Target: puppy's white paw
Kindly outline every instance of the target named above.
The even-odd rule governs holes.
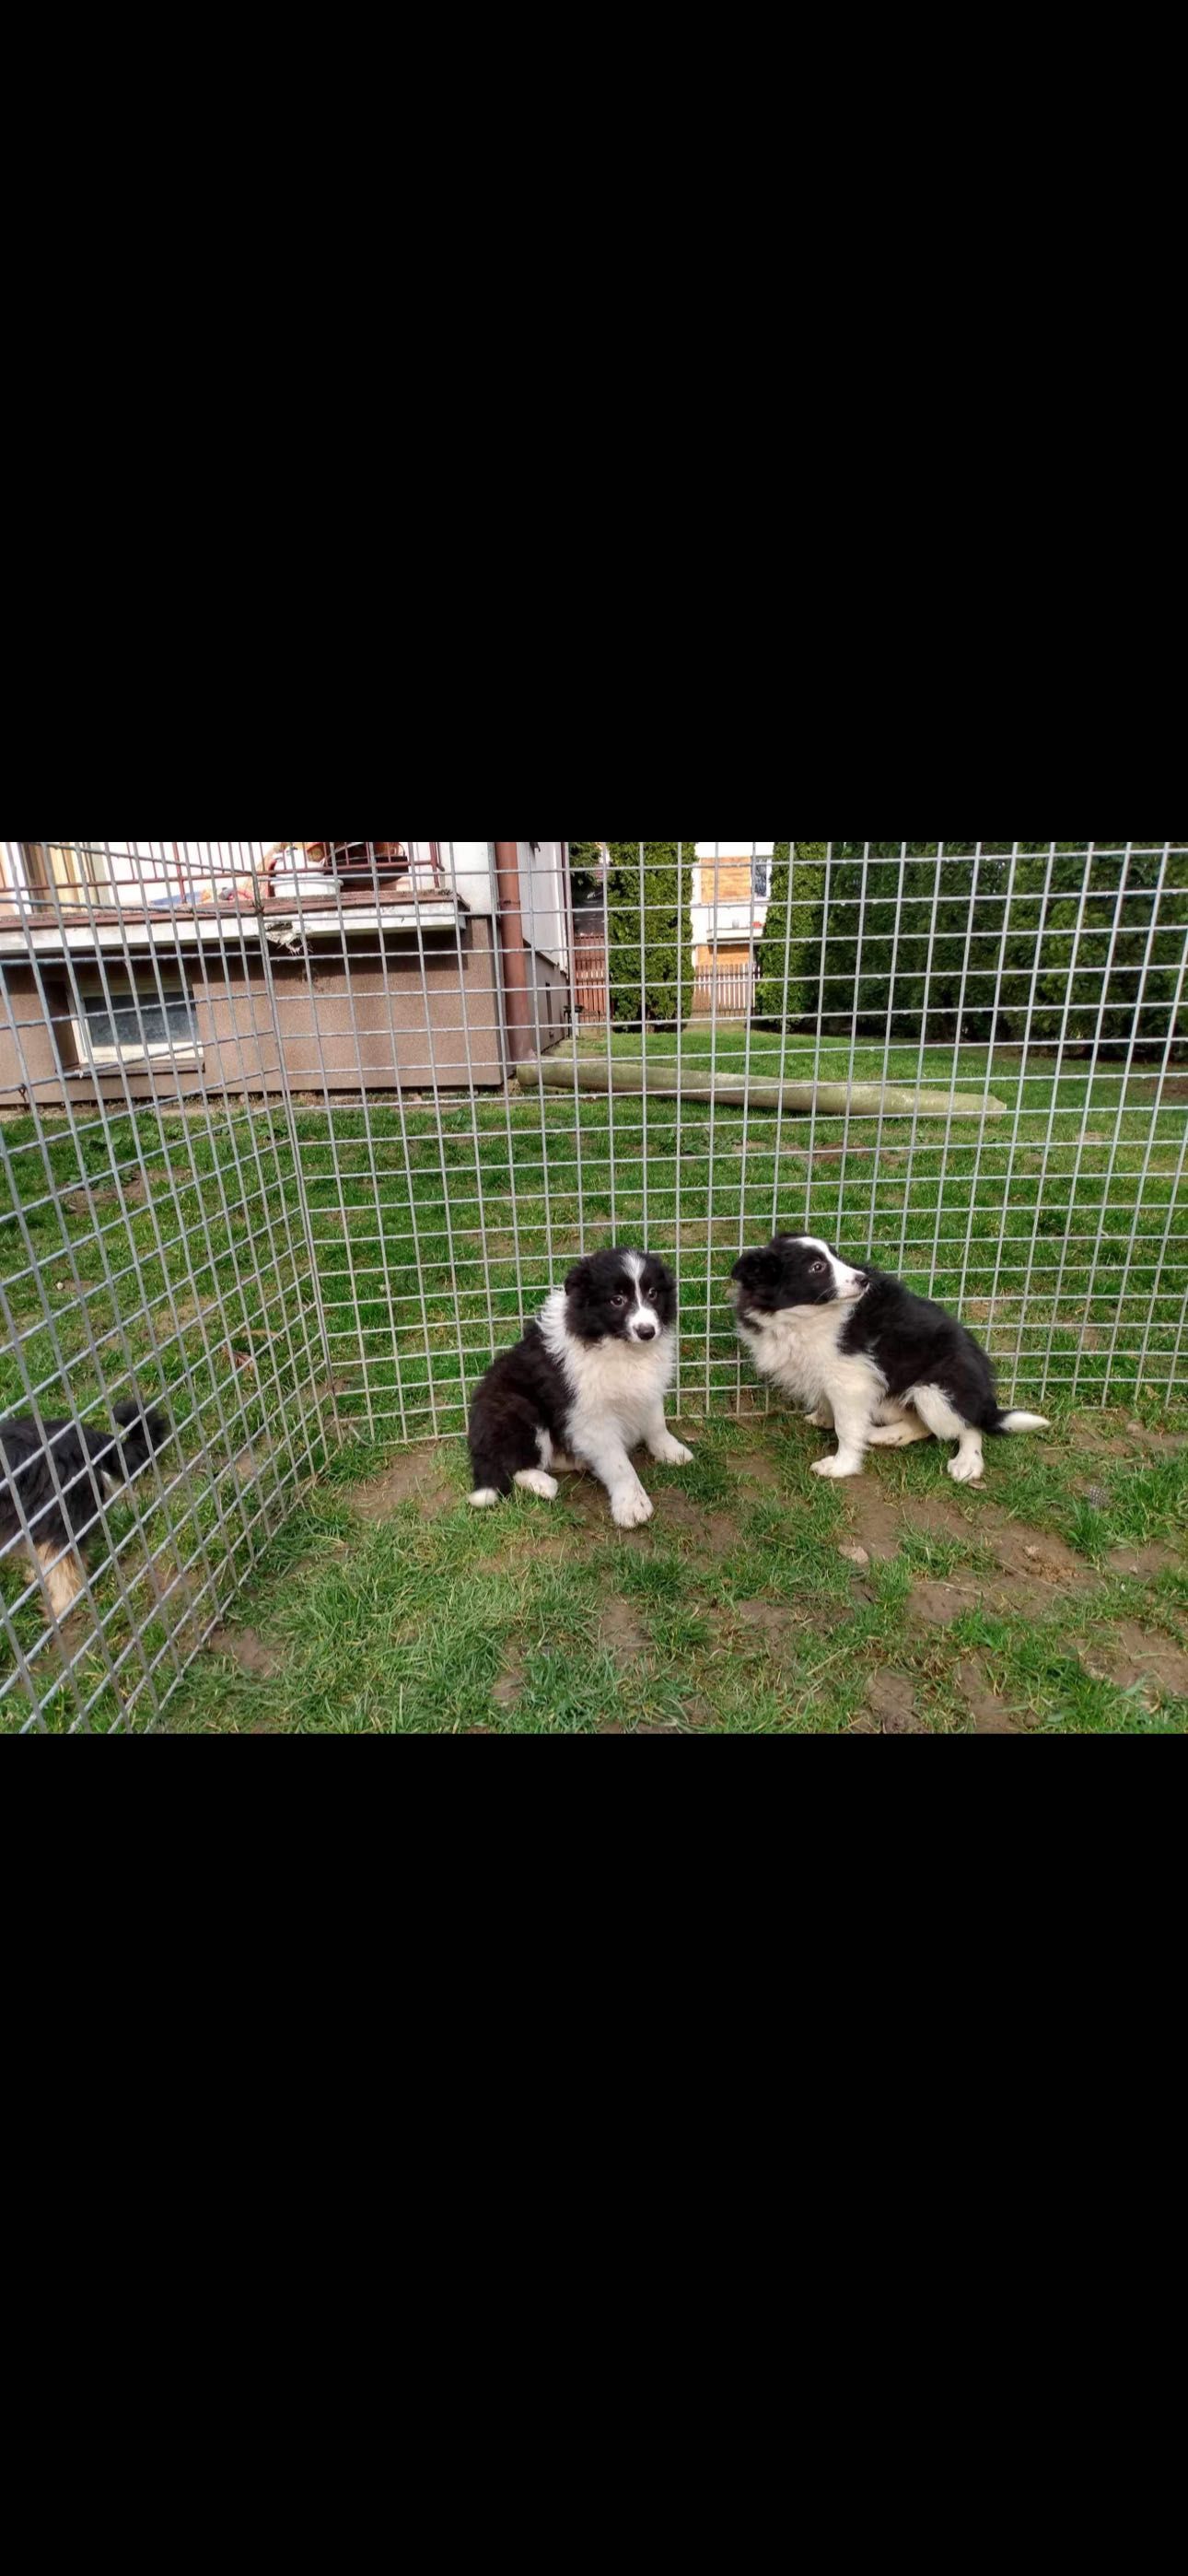
[[[981,1454],[976,1452],[963,1454],[959,1451],[948,1463],[948,1471],[952,1479],[959,1482],[981,1481],[984,1469],[984,1460]]]
[[[921,1438],[921,1428],[905,1420],[884,1425],[875,1425],[868,1434],[871,1445],[899,1448],[911,1445]]]
[[[861,1461],[850,1461],[840,1455],[835,1455],[813,1462],[811,1471],[819,1476],[831,1479],[844,1479],[860,1475],[862,1471]]]
[[[833,1428],[832,1410],[823,1406],[819,1406],[814,1410],[803,1417],[807,1425],[826,1432]]]
[[[484,1488],[473,1491],[467,1499],[472,1508],[486,1508],[496,1505],[500,1499],[498,1492],[491,1488]]]
[[[612,1518],[618,1527],[629,1528],[645,1523],[653,1514],[653,1504],[642,1487],[638,1487],[634,1490],[627,1489],[611,1497]]]
[[[666,1436],[662,1444],[657,1444],[652,1453],[659,1462],[674,1465],[692,1464],[693,1452],[672,1437]]]
[[[557,1496],[558,1485],[555,1478],[542,1470],[517,1471],[514,1481],[518,1487],[544,1499],[551,1500]]]

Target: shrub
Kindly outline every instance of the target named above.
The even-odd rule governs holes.
[[[689,896],[696,843],[652,843],[636,844],[609,843],[610,864],[607,885],[610,996],[612,1017],[617,1024],[638,1027],[646,1021],[675,1023],[680,1009],[689,1007],[691,989]]]

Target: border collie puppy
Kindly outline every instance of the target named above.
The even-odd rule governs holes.
[[[493,1505],[515,1485],[552,1500],[558,1490],[551,1466],[562,1472],[590,1471],[607,1487],[614,1523],[627,1529],[648,1520],[654,1508],[630,1461],[629,1450],[642,1440],[656,1460],[675,1465],[691,1463],[691,1452],[667,1433],[663,1402],[677,1363],[674,1278],[660,1258],[642,1251],[618,1248],[587,1256],[569,1271],[563,1287],[552,1291],[520,1342],[495,1360],[476,1390],[467,1429],[476,1485],[469,1502],[476,1507]]]
[[[102,1502],[139,1474],[169,1433],[169,1422],[161,1412],[147,1410],[137,1397],[114,1407],[115,1433],[68,1419],[37,1420],[27,1417],[0,1422],[0,1551],[17,1539],[39,1566],[52,1615],[59,1621],[67,1616],[85,1589],[84,1541],[99,1521]]]
[[[867,1445],[901,1447],[933,1435],[958,1442],[948,1472],[957,1481],[975,1481],[983,1475],[983,1435],[1049,1429],[1046,1419],[1026,1411],[999,1410],[991,1361],[969,1332],[940,1306],[913,1293],[894,1277],[870,1265],[851,1269],[819,1238],[777,1234],[765,1249],[744,1253],[731,1272],[737,1329],[759,1372],[801,1403],[814,1426],[837,1430],[837,1454],[815,1461],[814,1473],[832,1479],[858,1475]]]

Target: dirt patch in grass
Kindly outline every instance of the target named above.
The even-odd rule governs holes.
[[[522,1657],[513,1654],[505,1662],[499,1676],[492,1687],[491,1696],[495,1705],[502,1708],[512,1707],[518,1699],[523,1686],[526,1668]]]
[[[993,1508],[993,1519],[987,1514],[986,1533],[997,1563],[1004,1572],[1028,1580],[1067,1587],[1094,1583],[1093,1571],[1056,1535],[1007,1518]]]
[[[875,1730],[884,1733],[926,1733],[930,1731],[916,1713],[914,1685],[909,1675],[885,1669],[872,1675],[866,1689],[866,1708]]]
[[[977,1607],[982,1597],[980,1588],[949,1582],[930,1581],[914,1586],[910,1599],[910,1617],[930,1627],[945,1627],[951,1625],[969,1609]]]
[[[754,1599],[733,1603],[731,1613],[733,1620],[744,1629],[759,1639],[770,1651],[778,1652],[806,1625],[801,1615],[786,1606]]]
[[[736,1516],[730,1513],[708,1510],[688,1495],[677,1493],[666,1493],[657,1499],[655,1520],[648,1527],[653,1528],[659,1523],[692,1533],[702,1540],[707,1549],[722,1555],[739,1544],[739,1526]]]
[[[1165,1571],[1179,1568],[1183,1561],[1174,1551],[1160,1544],[1153,1543],[1141,1547],[1123,1546],[1110,1551],[1107,1562],[1112,1571],[1149,1580]]]
[[[607,1595],[600,1608],[598,1622],[598,1642],[617,1659],[628,1660],[647,1649],[648,1639],[629,1605],[617,1595]]]
[[[415,1502],[421,1519],[430,1520],[450,1507],[457,1498],[445,1479],[437,1454],[414,1450],[401,1457],[381,1475],[356,1488],[351,1497],[352,1510],[366,1522],[381,1522],[391,1517],[402,1503]]]
[[[1086,1668],[1094,1679],[1107,1678],[1123,1691],[1137,1691],[1150,1706],[1167,1697],[1188,1699],[1188,1656],[1165,1637],[1149,1632],[1135,1622],[1123,1622],[1110,1629],[1106,1637],[1096,1640],[1092,1650],[1082,1653]]]
[[[215,1631],[208,1641],[209,1651],[233,1661],[246,1673],[259,1678],[272,1678],[282,1667],[283,1657],[279,1650],[269,1645],[252,1628],[236,1629],[223,1627]]]
[[[972,1732],[976,1734],[1018,1734],[1022,1729],[997,1691],[991,1674],[982,1657],[972,1656],[963,1661],[955,1676],[956,1684],[972,1720]]]
[[[1145,1076],[1132,1079],[1127,1087],[1126,1098],[1127,1105],[1160,1099],[1163,1103],[1188,1101],[1188,1076],[1177,1075],[1168,1077],[1161,1082],[1159,1077]]]
[[[62,1208],[71,1219],[86,1221],[92,1212],[119,1207],[124,1203],[124,1196],[132,1197],[132,1189],[123,1195],[119,1188],[107,1186],[93,1189],[89,1194],[80,1188],[66,1194],[61,1201]],[[138,1182],[134,1187],[138,1198],[143,1199],[143,1190]]]
[[[1078,1424],[1072,1431],[1070,1436],[1076,1448],[1086,1451],[1093,1457],[1132,1458],[1134,1453],[1134,1442],[1130,1436],[1111,1427],[1105,1420],[1089,1424]]]
[[[970,1542],[972,1523],[957,1501],[955,1492],[950,1489],[937,1492],[913,1494],[904,1507],[912,1526],[921,1528],[932,1535],[961,1542],[967,1546]]]
[[[887,1561],[897,1556],[905,1523],[901,1507],[874,1477],[863,1477],[846,1483],[843,1489],[847,1521],[851,1537],[864,1547],[870,1558]]]
[[[776,1463],[767,1452],[760,1450],[737,1453],[729,1461],[734,1472],[742,1482],[765,1490],[779,1492],[783,1490],[783,1481]]]
[[[620,1720],[608,1720],[599,1725],[596,1731],[600,1735],[620,1735],[639,1736],[662,1735],[679,1735],[684,1731],[679,1725],[648,1721],[640,1721],[633,1724]]]
[[[1183,1436],[1151,1428],[1134,1419],[1128,1419],[1126,1429],[1131,1438],[1132,1443],[1157,1455],[1169,1455],[1179,1452],[1185,1445]]]

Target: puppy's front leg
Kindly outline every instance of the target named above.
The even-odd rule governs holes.
[[[613,1520],[620,1527],[629,1528],[639,1525],[652,1516],[653,1506],[634,1469],[621,1438],[608,1431],[583,1437],[580,1443],[573,1441],[575,1451],[604,1485],[609,1495]]]
[[[658,1404],[645,1425],[644,1434],[646,1445],[651,1455],[660,1462],[675,1465],[692,1463],[692,1452],[673,1437],[667,1430],[662,1404]]]
[[[832,1479],[843,1479],[861,1474],[864,1456],[870,1435],[871,1401],[860,1393],[848,1393],[833,1396],[832,1405],[838,1446],[836,1454],[813,1462],[812,1473]]]

